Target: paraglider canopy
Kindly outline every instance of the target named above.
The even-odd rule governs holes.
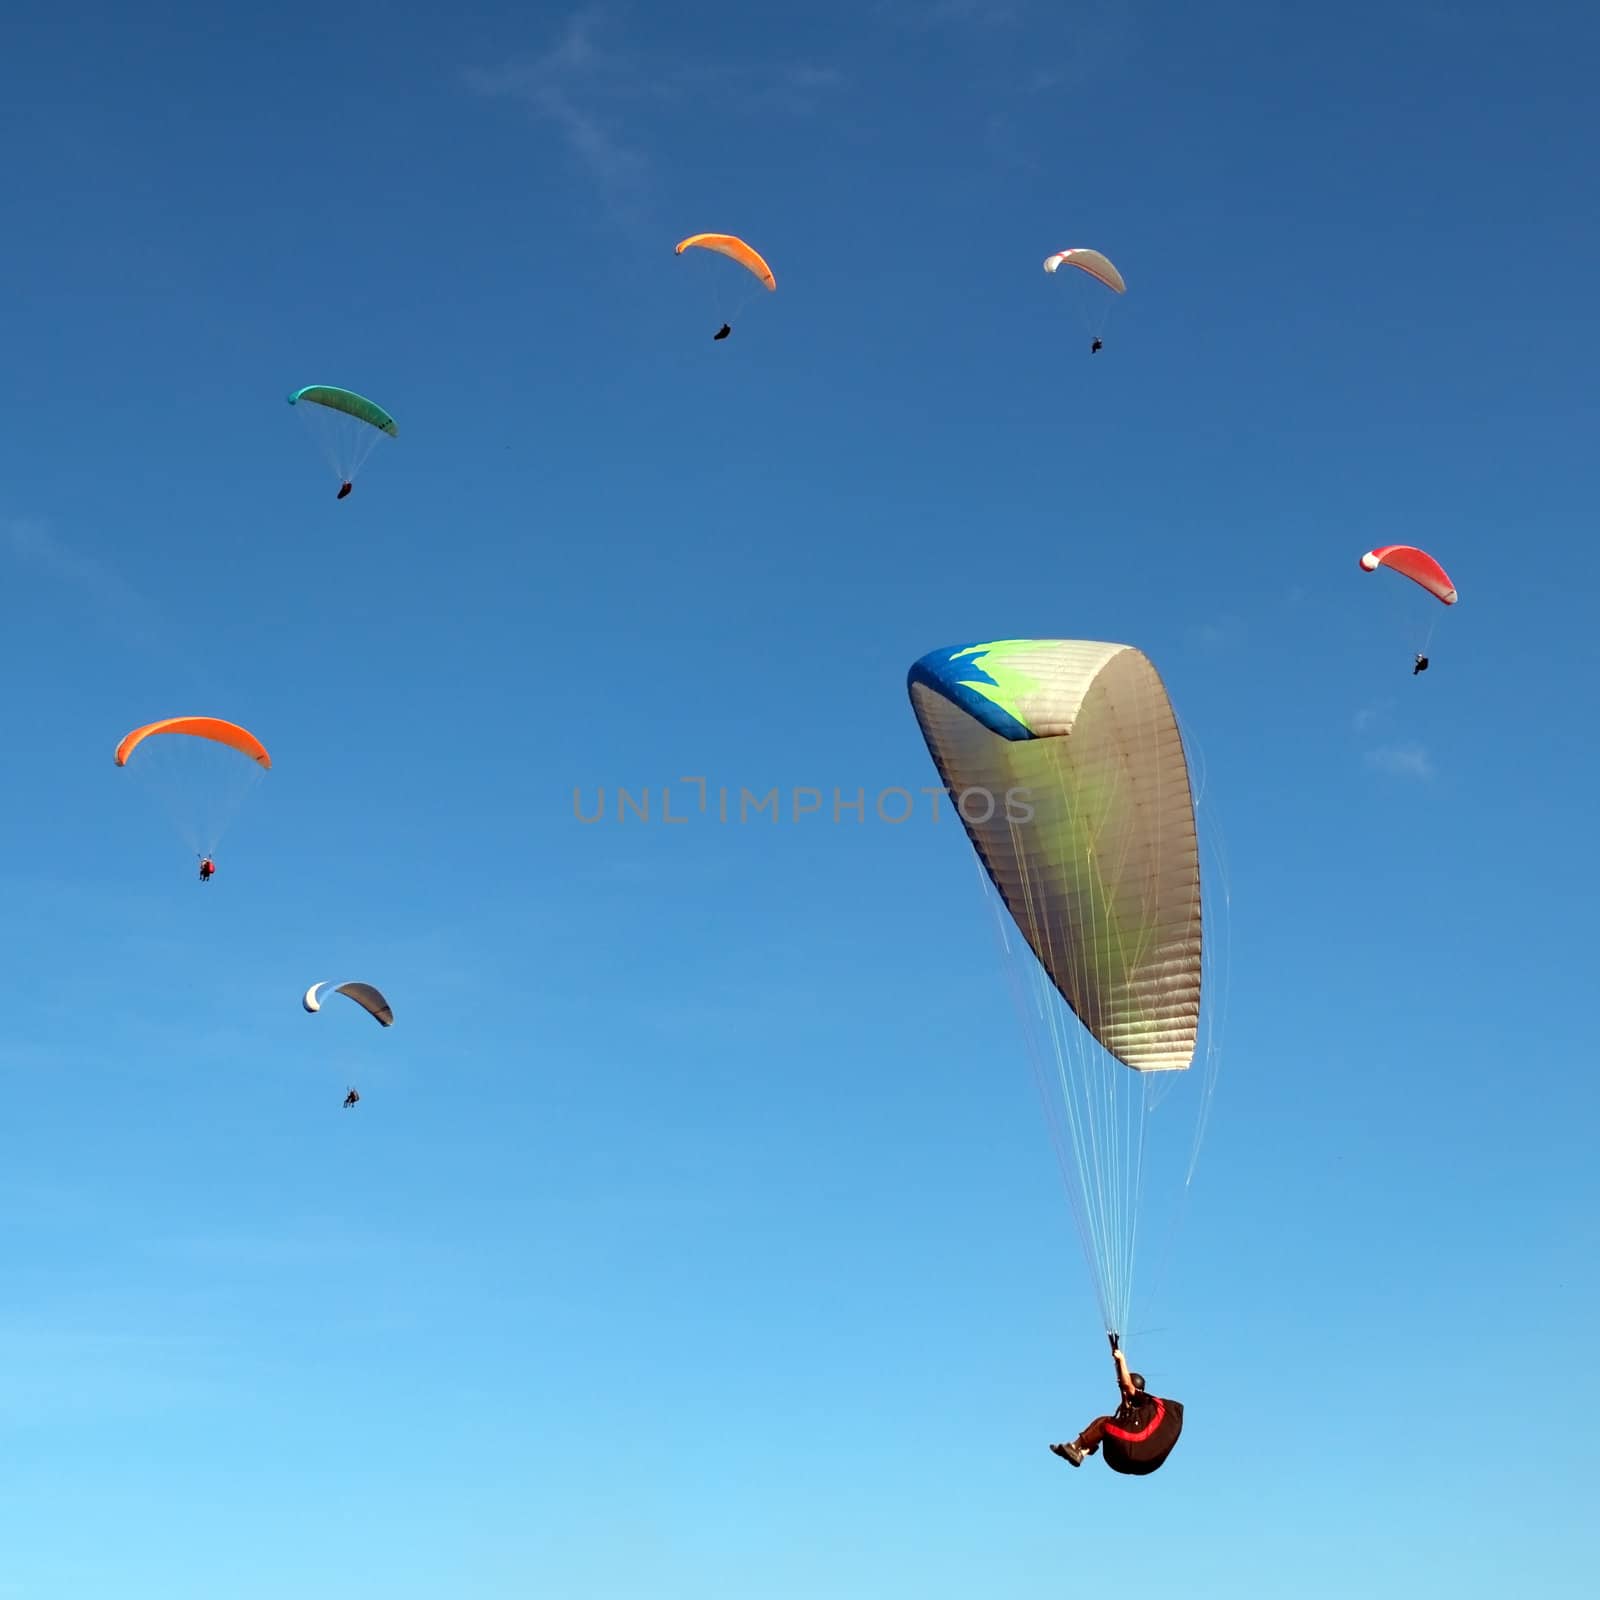
[[[1047,257],[1043,264],[1044,271],[1053,276],[1062,265],[1071,266],[1097,279],[1118,294],[1125,293],[1126,285],[1120,272],[1112,262],[1099,251],[1086,248],[1070,248]]]
[[[302,401],[340,412],[368,424],[391,437],[398,437],[398,427],[393,417],[374,402],[350,390],[334,386],[311,385],[296,391],[288,397],[288,403],[293,406]]]
[[[730,234],[700,233],[685,238],[676,245],[675,254],[682,255],[687,249],[696,248],[717,252],[737,262],[757,277],[769,291],[776,291],[775,276],[762,256],[743,240]]]
[[[1362,570],[1371,572],[1387,567],[1421,586],[1447,606],[1457,603],[1458,590],[1440,564],[1423,549],[1407,545],[1388,545],[1369,551],[1359,559]]]
[[[225,719],[201,716],[168,717],[133,729],[117,745],[114,758],[117,768],[131,773],[134,786],[148,790],[164,809],[191,851],[203,860],[211,858],[233,818],[273,764],[267,749],[250,730]]]
[[[392,1025],[394,1018],[393,1010],[382,993],[374,986],[359,982],[350,982],[334,986],[331,979],[312,985],[303,996],[303,1008],[311,1014],[321,1010],[321,992],[332,987],[336,993],[346,996],[364,1009],[384,1027]]]
[[[908,688],[924,737],[979,859],[1050,980],[1097,1041],[1120,1063],[1141,1072],[1188,1069],[1195,1054],[1201,993],[1201,892],[1194,808],[1182,740],[1161,677],[1140,650],[1119,644],[1057,639],[1000,641],[933,652],[912,665]]]
[[[115,751],[115,765],[124,767],[136,749],[147,739],[156,735],[187,735],[213,741],[239,751],[264,769],[271,770],[271,758],[259,740],[245,728],[231,722],[211,717],[186,716],[163,719],[134,729],[123,738]]]
[[[1086,332],[1091,337],[1090,354],[1098,354],[1104,347],[1104,339],[1117,299],[1125,293],[1126,284],[1119,270],[1106,256],[1097,250],[1075,247],[1050,255],[1043,263],[1045,273],[1055,278],[1062,266],[1075,269],[1064,276],[1070,281],[1066,290],[1057,289],[1076,310]]]
[[[398,438],[398,426],[390,413],[375,402],[351,390],[331,385],[310,385],[289,394],[288,402],[313,431],[328,463],[336,474],[340,485],[336,498],[342,500],[350,494],[354,480],[381,437]]]

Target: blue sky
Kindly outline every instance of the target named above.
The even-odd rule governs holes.
[[[1592,966],[1596,354],[1593,94],[1600,26],[1590,7],[881,3],[851,6],[307,7],[12,8],[0,62],[6,423],[0,430],[0,541],[9,722],[3,806],[6,1114],[0,1121],[0,1596],[65,1597],[1012,1597],[1116,1583],[1127,1595],[1587,1594],[1596,1478],[1576,1420],[1591,1407],[1597,1201]],[[906,666],[937,644],[1034,635],[1126,640],[1152,655],[1206,758],[1206,812],[1230,863],[1228,1020],[1217,1107],[1172,1270],[1135,1330],[1134,1362],[1189,1408],[1184,1443],[1159,1475],[1137,1483],[1045,1454],[1110,1400],[1109,1366],[967,844],[950,822],[833,821],[831,796],[934,781],[903,687]],[[128,727],[189,709],[244,721],[276,758],[200,889],[182,843],[109,757]],[[346,502],[282,399],[311,381],[377,396],[400,421]],[[763,249],[779,278],[718,345],[708,277],[670,251],[684,233],[727,228]],[[1106,249],[1130,283],[1096,359],[1042,257],[1074,243]],[[1355,564],[1371,544],[1433,548],[1461,587],[1420,680],[1408,668],[1431,601]],[[739,826],[693,810],[692,775],[718,786],[823,790],[822,815]],[[382,983],[397,1025],[297,1000],[325,976]],[[573,793],[652,788],[653,821],[577,822]]]

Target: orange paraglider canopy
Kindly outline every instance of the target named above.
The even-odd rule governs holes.
[[[135,749],[148,737],[161,734],[182,734],[209,740],[232,748],[247,756],[265,769],[271,770],[271,758],[265,748],[253,734],[239,725],[217,718],[188,716],[163,719],[135,729],[126,735],[116,749],[115,762],[119,767],[125,766]]]
[[[733,235],[713,233],[699,233],[685,238],[675,246],[675,253],[680,255],[688,248],[702,248],[722,254],[737,262],[757,277],[769,291],[776,291],[775,277],[767,263],[754,249],[741,239]]]

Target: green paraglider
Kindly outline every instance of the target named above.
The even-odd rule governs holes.
[[[331,386],[311,385],[297,391],[289,397],[289,404],[293,405],[303,401],[341,412],[367,423],[391,437],[398,437],[398,427],[393,417],[374,402],[350,390]]]
[[[291,393],[287,401],[313,428],[328,460],[341,481],[336,499],[344,499],[351,493],[355,476],[381,437],[398,438],[398,426],[391,414],[375,402],[351,390],[335,386],[311,385]]]

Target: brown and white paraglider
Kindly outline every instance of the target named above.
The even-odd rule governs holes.
[[[383,1027],[391,1026],[394,1019],[393,1010],[386,998],[375,986],[360,982],[349,982],[337,985],[330,979],[309,987],[303,998],[303,1007],[309,1013],[320,1012],[323,992],[329,990],[347,997],[367,1012]],[[359,1103],[360,1095],[353,1086],[348,1089],[342,1108],[349,1109]]]

